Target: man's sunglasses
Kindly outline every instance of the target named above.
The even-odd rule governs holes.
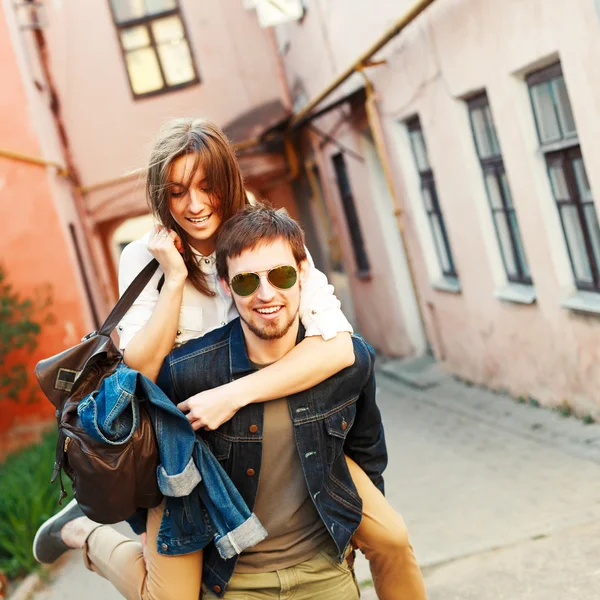
[[[267,279],[271,285],[279,289],[289,289],[293,287],[297,280],[297,272],[294,267],[285,265],[276,267],[267,271],[251,272],[243,272],[234,276],[230,282],[231,289],[239,296],[245,297],[255,293],[260,284],[260,273],[267,273]]]

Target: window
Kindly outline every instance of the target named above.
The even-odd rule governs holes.
[[[347,222],[352,244],[355,261],[357,268],[357,274],[364,277],[368,276],[370,272],[370,264],[365,250],[363,238],[354,200],[347,173],[344,157],[342,153],[337,153],[332,158],[334,168],[339,192]]]
[[[114,19],[133,95],[138,98],[181,88],[199,82],[177,0],[110,0]]]
[[[483,173],[486,188],[503,261],[508,280],[516,283],[531,284],[532,282],[522,242],[521,236],[503,163],[501,152],[488,101],[487,96],[484,92],[468,101],[469,113],[474,141]]]
[[[530,75],[527,79],[541,150],[544,155],[553,194],[558,208],[576,285],[579,289],[600,292],[600,230],[593,198],[586,172],[568,95],[560,65],[559,63]]]
[[[407,122],[407,126],[415,161],[420,177],[422,194],[425,208],[431,228],[435,249],[443,275],[449,277],[457,277],[443,216],[438,200],[433,172],[429,163],[424,137],[419,118],[416,117]]]

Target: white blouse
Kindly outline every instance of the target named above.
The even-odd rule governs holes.
[[[224,292],[217,275],[215,254],[204,256],[194,251],[201,269],[206,276],[210,288],[217,295],[210,297],[201,293],[187,280],[184,286],[183,297],[175,345],[177,345],[201,336],[227,323],[239,315],[230,297]],[[303,286],[300,307],[300,317],[305,328],[307,336],[321,335],[325,340],[335,337],[338,332],[344,331],[353,332],[352,327],[340,309],[340,302],[334,294],[333,286],[329,285],[326,276],[316,268],[307,250],[310,270]],[[120,350],[124,349],[139,330],[144,327],[151,315],[159,296],[158,285],[163,273],[160,267],[116,328],[120,337]],[[153,258],[147,247],[151,231],[142,238],[127,245],[122,252],[119,268],[119,291],[121,295],[137,275]]]

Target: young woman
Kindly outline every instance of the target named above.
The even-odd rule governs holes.
[[[203,119],[176,119],[165,124],[157,138],[150,158],[147,179],[147,198],[160,227],[123,249],[118,279],[121,293],[154,256],[161,266],[118,327],[126,364],[155,380],[165,357],[174,346],[215,329],[237,316],[230,298],[223,292],[217,278],[214,253],[219,226],[248,203],[241,173],[232,149],[221,129]],[[231,383],[190,398],[188,416],[193,428],[216,429],[246,403],[270,401],[311,388],[354,362],[350,327],[325,276],[313,267],[303,288],[300,315],[307,337],[278,362]],[[164,556],[157,551],[157,537],[165,506],[149,510],[146,535],[140,545],[105,527],[100,528],[88,519],[62,517],[53,525],[62,527],[59,537],[69,547],[83,547],[87,566],[112,581],[126,598],[199,598],[202,566],[202,552],[179,556]],[[422,578],[403,521],[359,467],[348,458],[348,466],[363,503],[363,520],[353,539],[370,561],[379,599],[426,599]]]

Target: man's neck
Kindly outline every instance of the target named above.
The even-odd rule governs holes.
[[[253,363],[261,365],[265,365],[273,363],[280,359],[292,349],[296,344],[299,327],[299,320],[297,317],[295,322],[288,331],[282,338],[270,340],[263,340],[250,331],[243,321],[241,323],[249,359]]]

